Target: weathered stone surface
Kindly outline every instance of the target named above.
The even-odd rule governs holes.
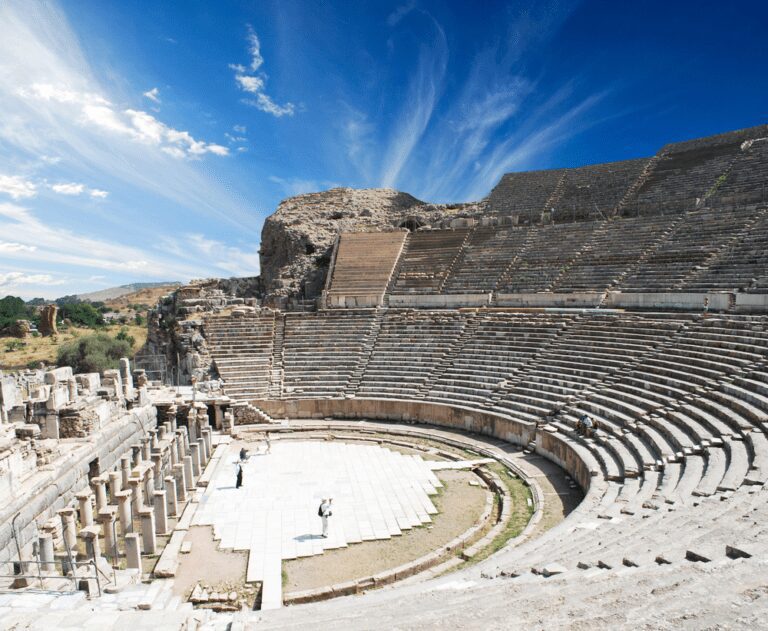
[[[43,305],[40,314],[40,321],[38,329],[41,335],[45,336],[49,336],[57,334],[56,318],[58,311],[58,306],[54,304]]]

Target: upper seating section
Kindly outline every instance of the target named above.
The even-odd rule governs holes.
[[[565,170],[564,177],[560,187],[560,195],[550,201],[550,207],[555,210],[552,219],[556,222],[605,218],[610,217],[631,186],[638,178],[650,160],[648,158],[593,165]]]
[[[724,181],[719,185],[711,203],[717,206],[760,203],[765,204],[768,200],[768,137],[764,137],[746,141],[739,156],[734,162]]]
[[[410,233],[406,243],[406,248],[401,256],[392,287],[392,294],[418,294],[439,293],[454,261],[458,256],[469,233],[469,229],[457,229],[455,230],[429,230]]]
[[[542,212],[547,208],[547,203],[556,193],[556,189],[564,174],[565,169],[558,169],[505,174],[490,194],[488,199],[491,212],[495,214],[518,215],[522,224],[538,221]]]
[[[333,295],[384,295],[407,234],[404,230],[396,232],[370,233],[342,233],[339,238],[334,266],[327,293]]]

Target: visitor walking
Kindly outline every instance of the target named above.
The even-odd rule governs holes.
[[[318,509],[318,514],[321,518],[322,524],[322,535],[323,539],[328,537],[328,528],[329,524],[328,520],[332,513],[331,509],[332,507],[332,498],[323,498],[321,503]]]
[[[242,486],[243,480],[243,472],[242,463],[238,461],[237,466],[236,489],[238,489]]]
[[[271,452],[271,442],[270,438],[269,433],[265,433],[265,439],[266,445],[265,454],[270,454]]]
[[[242,447],[239,453],[239,459],[241,462],[246,460],[247,458],[247,452],[246,448]]]

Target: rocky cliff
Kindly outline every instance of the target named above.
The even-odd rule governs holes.
[[[422,226],[434,225],[456,216],[474,216],[484,211],[484,204],[433,205],[425,203],[408,194],[391,189],[365,189],[336,188],[327,191],[296,196],[283,201],[264,224],[260,251],[261,273],[267,304],[287,307],[292,301],[317,298],[322,290],[336,237],[341,231],[381,231],[407,228],[412,230]]]

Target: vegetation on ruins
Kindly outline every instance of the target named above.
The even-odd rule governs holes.
[[[104,324],[104,319],[101,311],[91,304],[86,302],[78,303],[67,303],[60,306],[59,316],[62,320],[67,319],[76,324],[93,328],[98,327]]]
[[[126,339],[113,338],[104,333],[96,333],[72,341],[61,346],[57,354],[57,366],[71,366],[74,372],[78,373],[99,372],[109,369],[117,368],[121,357],[132,357],[132,344]]]

